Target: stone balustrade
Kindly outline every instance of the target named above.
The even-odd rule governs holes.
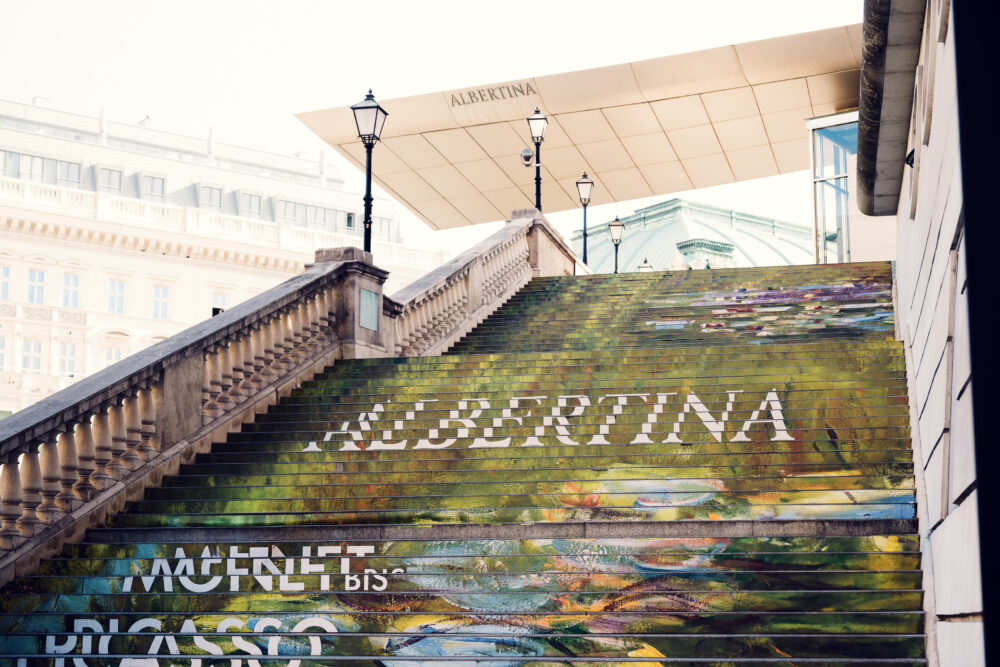
[[[500,306],[535,275],[572,274],[577,262],[571,250],[535,209],[519,210],[503,229],[388,299],[381,294],[388,273],[373,266],[371,254],[355,248],[321,249],[303,273],[212,318],[133,355],[17,413],[0,422],[0,584],[37,568],[37,563],[117,511],[187,463],[328,366],[341,358],[430,355],[442,352]]]

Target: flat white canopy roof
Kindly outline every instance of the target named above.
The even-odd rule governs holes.
[[[585,171],[595,182],[592,203],[601,204],[768,176],[809,168],[807,119],[858,107],[862,25],[858,24],[631,63],[379,101],[390,114],[372,162],[375,181],[430,226],[439,229],[507,219],[512,210],[534,206],[534,169],[523,167],[519,151],[531,145],[526,119],[537,106],[550,118],[541,152],[544,211],[550,212],[579,207],[575,182]],[[366,157],[349,106],[296,114],[301,121],[363,171]]]

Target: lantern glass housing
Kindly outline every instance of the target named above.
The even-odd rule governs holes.
[[[581,204],[589,204],[594,183],[585,172],[581,179],[576,182],[577,187]]]
[[[366,143],[373,143],[379,139],[388,113],[375,101],[371,89],[364,99],[351,107],[354,115],[359,138]]]
[[[527,119],[531,136],[534,143],[540,143],[543,141],[545,132],[547,125],[547,118],[537,107],[535,112],[530,116]]]
[[[612,242],[613,244],[618,245],[622,240],[625,224],[621,222],[617,216],[612,222],[608,223],[608,229],[610,233]]]

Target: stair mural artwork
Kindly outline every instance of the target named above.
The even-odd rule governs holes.
[[[108,521],[3,590],[0,647],[3,665],[388,665],[925,665],[923,596],[903,352],[894,335],[891,265],[863,264],[536,278],[442,356],[341,360]]]

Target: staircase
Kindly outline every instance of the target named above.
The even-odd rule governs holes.
[[[0,644],[5,665],[212,664],[494,665],[786,665],[925,664],[920,560],[903,354],[893,335],[890,265],[870,264],[537,278],[443,356],[341,361],[140,500],[30,575],[18,578],[3,591]]]

